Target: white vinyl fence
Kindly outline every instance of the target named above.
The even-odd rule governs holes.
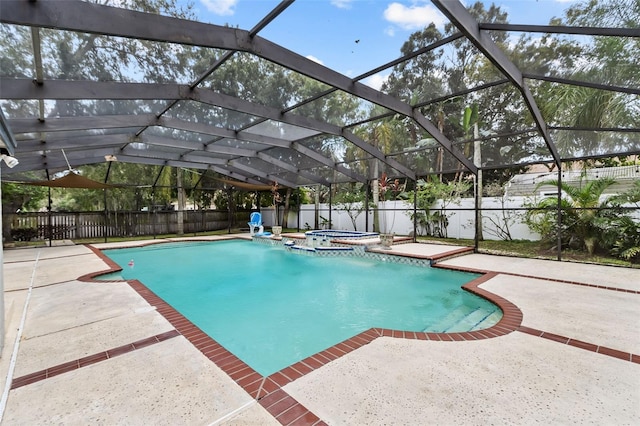
[[[521,239],[536,240],[540,237],[531,231],[521,220],[522,210],[510,210],[522,208],[525,197],[512,197],[504,201],[504,206],[501,198],[484,197],[482,202],[483,212],[483,222],[484,238],[497,240],[501,239],[500,227],[504,228],[506,223],[509,229],[512,239]],[[328,220],[331,215],[331,229],[354,230],[353,223],[346,211],[338,210],[334,204],[329,216],[329,204],[320,204],[318,210],[319,219],[316,225],[315,217],[316,211],[314,204],[303,204],[300,211],[290,211],[288,219],[289,228],[295,228],[298,224],[298,213],[299,215],[299,226],[302,230],[328,228]],[[378,203],[381,210],[381,227],[383,232],[393,232],[398,235],[410,235],[413,231],[413,222],[411,218],[413,211],[413,205],[402,201],[387,201]],[[446,206],[445,213],[448,221],[447,236],[451,238],[467,238],[472,239],[474,235],[474,198],[465,198],[456,204],[452,203]],[[366,225],[366,215],[364,211],[356,217],[356,231],[373,231],[374,213],[370,209],[367,229]],[[268,227],[274,225],[275,213],[274,208],[262,208],[263,223]],[[434,212],[440,208],[442,202],[436,202],[431,211]],[[418,229],[418,235],[424,234],[423,230]]]
[[[507,230],[513,240],[539,240],[540,236],[530,230],[524,221],[524,204],[532,201],[531,197],[520,196],[502,197],[482,197],[482,208],[483,237],[487,240],[504,240]],[[319,222],[315,223],[315,204],[303,204],[299,213],[295,211],[290,212],[287,223],[291,229],[298,225],[298,213],[300,229],[318,229],[355,230],[347,212],[339,210],[334,205],[329,216],[329,204],[320,204],[318,210]],[[473,239],[475,231],[475,200],[471,198],[463,198],[457,202],[446,205],[443,212],[447,217],[446,237]],[[413,231],[413,222],[410,217],[413,212],[413,205],[402,201],[380,202],[382,232],[393,232],[398,235],[410,235]],[[373,231],[374,213],[370,209],[369,214],[368,227],[364,226],[366,215],[364,211],[356,218],[356,231]],[[274,208],[262,208],[263,220],[266,226],[273,226]],[[430,212],[438,211],[443,204],[440,199],[434,205]],[[640,220],[640,210],[636,210],[632,216]],[[418,235],[426,235],[424,231],[418,228]],[[331,215],[331,227],[327,225]]]

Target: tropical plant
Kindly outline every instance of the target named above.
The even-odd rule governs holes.
[[[630,217],[625,215],[603,223],[603,227],[601,230],[605,236],[609,235],[613,236],[612,246],[610,250],[611,254],[634,263],[640,263],[640,224]]]
[[[610,249],[611,254],[626,260],[636,263],[640,262],[640,224],[637,218],[623,212],[630,211],[622,208],[624,204],[627,206],[634,204],[636,208],[640,206],[640,181],[635,181],[633,186],[628,190],[610,198],[610,202],[614,205],[619,206],[621,214],[613,217],[606,217],[596,223],[600,230],[602,237],[605,246]]]
[[[624,192],[611,198],[612,202],[616,202],[622,204],[634,204],[638,208],[640,208],[640,180],[635,180],[631,188]]]
[[[383,211],[379,221],[380,223],[381,233],[392,233],[394,227],[396,210],[395,201],[404,196],[406,185],[406,179],[402,184],[399,179],[390,179],[384,171],[378,181],[379,194],[382,201],[394,201],[391,223],[389,225],[387,214]]]
[[[446,210],[449,205],[459,203],[460,197],[471,188],[471,184],[466,181],[460,181],[440,182],[434,175],[431,179],[425,180],[418,180],[413,196],[417,207],[415,216],[413,210],[407,211],[412,220],[416,220],[418,226],[428,235],[444,238],[447,238],[447,233],[448,219],[450,215]],[[438,200],[439,207],[434,210],[433,207]]]
[[[587,250],[588,254],[593,254],[602,236],[598,223],[606,218],[616,214],[609,200],[602,197],[605,190],[617,181],[608,177],[585,182],[582,178],[576,186],[562,181],[560,187],[563,193],[560,201],[561,219],[561,226],[558,226],[557,219],[558,197],[546,197],[535,203],[525,216],[525,220],[530,229],[540,234],[543,240],[552,241],[557,241],[559,231],[562,245],[574,245]],[[558,188],[558,181],[550,180],[538,184],[537,188],[544,185],[552,185]]]

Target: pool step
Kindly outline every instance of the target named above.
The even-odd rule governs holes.
[[[487,328],[486,324],[485,326],[481,325],[495,312],[488,312],[483,309],[477,308],[474,310],[447,329],[446,332],[457,332],[481,329],[482,328]]]
[[[424,329],[424,331],[431,332],[461,332],[483,329],[493,326],[502,316],[501,311],[497,309],[491,312],[487,312],[487,310],[479,308],[475,308],[467,306],[460,306],[440,320]]]
[[[344,247],[328,246],[310,247],[303,245],[285,243],[285,247],[290,250],[301,252],[310,253],[339,253],[352,252],[354,251],[353,247]]]
[[[444,317],[427,326],[423,331],[432,332],[444,332],[454,324],[455,324],[474,310],[474,309],[464,305],[457,308],[450,312]]]
[[[496,309],[496,310],[483,320],[483,321],[476,325],[476,327],[472,329],[475,330],[479,330],[488,328],[494,325],[502,319],[503,315],[502,311],[500,309]]]

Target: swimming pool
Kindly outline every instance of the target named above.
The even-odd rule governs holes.
[[[412,331],[448,331],[442,328],[459,326],[459,321],[451,318],[454,312],[476,320],[494,316],[499,309],[489,302],[459,288],[478,275],[389,262],[381,262],[359,257],[331,258],[297,256],[278,246],[267,246],[244,241],[232,240],[206,243],[168,243],[132,249],[104,250],[105,254],[124,268],[121,274],[124,279],[138,279],[197,326],[261,374],[266,376],[370,328],[375,327]]]

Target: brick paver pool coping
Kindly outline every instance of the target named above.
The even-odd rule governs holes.
[[[507,300],[478,286],[499,274],[518,275],[434,264],[434,267],[479,273],[483,275],[464,285],[465,289],[495,303],[503,312],[503,317],[498,323],[488,329],[466,332],[442,333],[415,332],[377,328],[372,328],[298,362],[265,378],[197,327],[181,314],[137,280],[127,281],[130,286],[172,324],[173,330],[116,348],[13,379],[12,389],[86,366],[181,335],[191,342],[197,349],[220,368],[283,425],[321,425],[326,424],[281,388],[287,384],[371,342],[379,337],[386,337],[449,342],[486,339],[505,335],[517,331],[605,355],[640,364],[640,355],[617,350],[522,326],[522,313],[519,308]],[[122,268],[90,244],[88,247],[106,263],[110,269],[79,277],[80,282],[109,283],[105,280],[94,280],[97,276],[120,271]],[[546,280],[635,293],[627,290],[544,278]],[[430,257],[434,261],[448,254]],[[423,258],[425,256],[408,256]]]

